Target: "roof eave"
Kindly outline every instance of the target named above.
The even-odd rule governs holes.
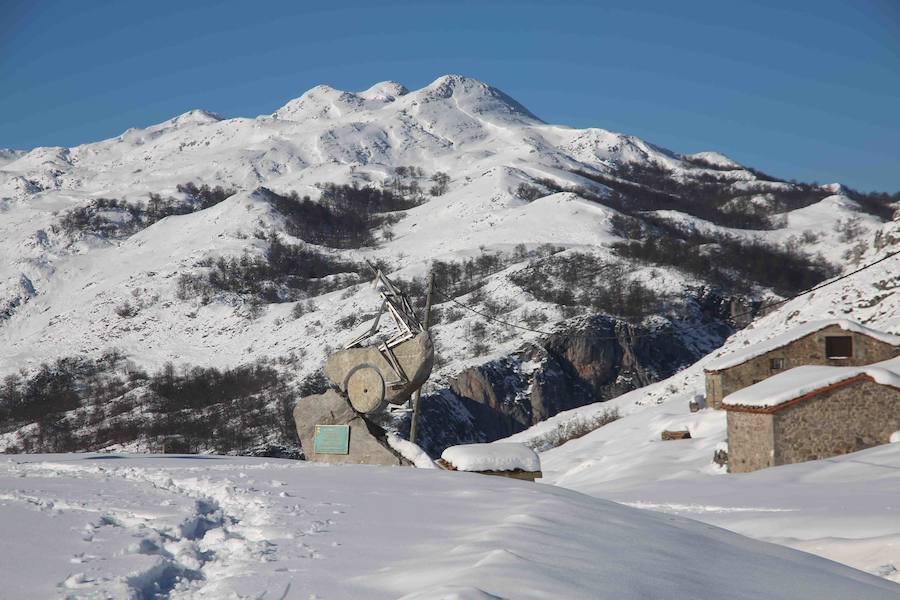
[[[726,411],[765,414],[771,414],[788,407],[799,403],[826,392],[862,381],[866,381],[879,383],[872,377],[864,373],[840,381],[835,383],[823,386],[805,394],[780,403],[772,406],[764,406],[764,407],[733,404],[727,404],[723,401],[721,408]],[[895,389],[900,389],[890,385],[884,384],[878,384]]]

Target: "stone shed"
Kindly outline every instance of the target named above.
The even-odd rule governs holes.
[[[723,398],[737,391],[795,367],[807,365],[842,366],[863,366],[900,356],[900,336],[878,331],[852,321],[835,319],[810,322],[756,344],[714,359],[705,366],[706,406],[719,409]]]
[[[728,457],[728,470],[733,473],[748,472],[767,467],[821,459],[852,452],[889,442],[892,434],[900,430],[900,358],[867,367],[842,367],[806,366],[795,368],[729,395],[723,400],[722,407],[727,413]]]

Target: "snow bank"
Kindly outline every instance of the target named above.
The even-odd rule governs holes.
[[[518,470],[534,472],[540,470],[540,459],[534,451],[524,445],[516,443],[482,443],[453,446],[443,451],[441,458],[459,471],[514,471]]]
[[[404,458],[412,462],[416,468],[434,469],[437,468],[435,464],[424,450],[419,446],[392,433],[387,433],[387,440],[390,447]]]
[[[878,384],[900,388],[900,359],[893,359],[873,365],[858,367],[800,366],[774,376],[730,394],[723,399],[723,405],[766,408],[773,407],[825,387],[845,381],[861,375],[870,377]]]
[[[830,326],[836,326],[845,331],[862,334],[892,345],[900,346],[900,335],[894,335],[866,327],[856,322],[844,319],[832,319],[811,321],[788,331],[752,345],[735,351],[710,361],[705,366],[706,371],[717,371],[732,367],[786,345],[805,336]]]

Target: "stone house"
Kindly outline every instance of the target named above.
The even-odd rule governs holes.
[[[869,328],[852,321],[835,319],[810,322],[759,343],[714,359],[705,366],[706,406],[718,409],[726,396],[778,374],[802,365],[851,366],[868,365],[895,357],[900,355],[900,336],[886,333]]]
[[[889,442],[893,434],[900,431],[900,359],[866,367],[841,367],[807,366],[795,368],[733,393],[723,399],[722,408],[727,412],[728,470],[732,473],[748,472],[768,467],[820,459],[853,452]]]

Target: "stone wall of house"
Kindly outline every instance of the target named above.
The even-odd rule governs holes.
[[[846,331],[834,325],[812,333],[785,346],[771,351],[730,368],[719,371],[706,373],[706,405],[713,408],[720,408],[722,399],[729,394],[791,368],[804,365],[855,366],[867,365],[900,355],[900,348],[861,334]],[[852,357],[841,359],[831,359],[826,356],[825,338],[831,336],[852,337]],[[784,359],[783,369],[773,370],[771,366],[772,359]]]
[[[711,372],[707,371],[705,374],[705,407],[719,409],[722,401],[724,397],[722,393],[723,377],[723,371],[717,371]]]
[[[796,463],[849,453],[889,442],[890,435],[900,429],[900,390],[869,381],[863,380],[829,390],[796,404],[777,411],[774,415],[775,465]]]
[[[769,414],[728,411],[727,418],[728,453],[728,472],[733,473],[747,472],[773,466],[774,447],[773,442],[773,415]]]

